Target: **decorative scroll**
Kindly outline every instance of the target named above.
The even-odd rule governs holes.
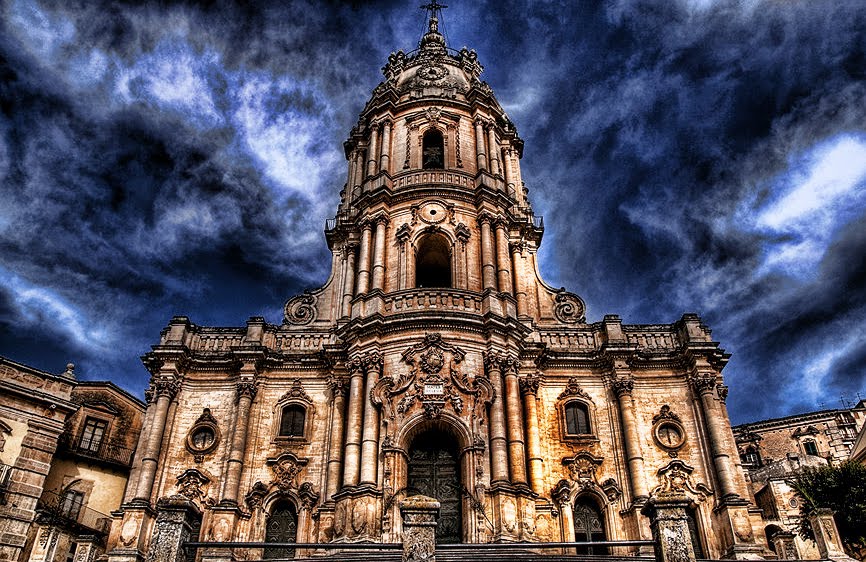
[[[310,323],[316,319],[317,311],[315,306],[317,298],[309,292],[305,292],[304,294],[296,296],[287,302],[284,308],[284,324],[305,325]]]
[[[556,294],[555,299],[554,316],[561,322],[569,324],[580,323],[585,323],[585,305],[583,301],[580,297],[561,288]]]
[[[560,394],[557,399],[562,400],[569,397],[577,397],[592,401],[591,396],[579,385],[577,377],[571,377],[568,382],[565,389]]]
[[[713,493],[707,486],[701,483],[694,485],[691,480],[691,474],[695,469],[679,459],[674,459],[666,466],[658,470],[659,485],[652,492],[652,496],[662,498],[680,498],[688,494],[696,497],[698,501],[702,501]]]

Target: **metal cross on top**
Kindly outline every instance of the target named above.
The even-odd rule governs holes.
[[[429,31],[434,32],[438,32],[438,19],[440,11],[448,7],[449,6],[439,4],[437,0],[433,0],[429,3],[419,7],[429,12]]]

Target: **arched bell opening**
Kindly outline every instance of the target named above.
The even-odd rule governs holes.
[[[273,504],[270,513],[267,518],[265,543],[295,543],[297,538],[298,520],[297,510],[293,502],[287,499],[280,499]],[[264,549],[264,559],[287,559],[294,558],[295,549],[283,547],[270,547]]]
[[[573,519],[576,542],[599,542],[607,540],[605,520],[600,506],[591,495],[585,494],[575,498],[573,508]],[[582,546],[577,548],[577,555],[605,555],[609,553],[606,546]]]
[[[452,273],[452,255],[450,241],[442,233],[432,233],[422,237],[417,246],[415,270],[415,287],[420,288],[453,288]]]
[[[424,134],[422,141],[422,169],[443,169],[445,166],[444,149],[444,138],[441,132],[434,128],[432,128]]]
[[[407,496],[418,494],[434,498],[440,502],[440,511],[436,533],[436,542],[442,544],[460,543],[462,539],[463,522],[463,511],[460,452],[455,439],[450,433],[436,428],[429,428],[414,436],[408,449],[406,490]]]

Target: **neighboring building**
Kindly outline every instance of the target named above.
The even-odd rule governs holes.
[[[851,451],[850,459],[865,464],[866,464],[866,425],[861,429]]]
[[[800,510],[799,500],[787,481],[795,472],[806,466],[824,466],[828,463],[837,464],[850,459],[858,435],[866,425],[866,401],[861,401],[852,408],[820,411],[738,425],[733,430],[742,465],[757,505],[763,510],[765,533],[772,549],[787,558],[818,559],[819,554],[814,542],[801,539],[796,532]]]
[[[673,324],[625,325],[615,314],[587,324],[581,297],[542,282],[536,257],[544,224],[533,212],[519,173],[523,142],[486,83],[474,50],[448,50],[437,28],[436,3],[418,51],[392,54],[384,70],[386,80],[377,87],[345,144],[349,175],[335,219],[326,224],[326,239],[333,253],[332,272],[325,286],[288,300],[282,325],[253,316],[244,327],[204,327],[175,316],[143,361],[152,373],[146,418],[128,490],[111,531],[109,561],[168,560],[190,536],[212,541],[397,542],[401,537],[400,499],[419,493],[436,497],[442,505],[437,532],[439,542],[584,541],[651,538],[648,518],[640,513],[650,496],[677,490],[691,498],[688,513],[699,557],[748,557],[767,552],[759,511],[751,501],[730,429],[721,372],[729,358],[696,315],[687,314]],[[265,548],[264,555],[292,554]]]
[[[119,507],[130,471],[132,453],[140,433],[144,404],[113,384],[105,382],[80,382],[75,379],[72,365],[61,375],[46,373],[0,357],[0,500],[0,560],[43,562],[90,561],[104,549],[112,511]]]

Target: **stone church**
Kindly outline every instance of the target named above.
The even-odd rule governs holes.
[[[335,218],[326,223],[325,236],[333,255],[331,275],[322,287],[289,299],[281,325],[253,316],[244,327],[205,327],[175,316],[143,361],[152,374],[144,423],[123,505],[114,515],[107,556],[113,562],[169,559],[161,550],[172,532],[187,540],[319,543],[400,542],[399,501],[420,493],[442,503],[436,540],[443,543],[594,541],[651,539],[649,519],[641,510],[652,497],[675,490],[685,495],[692,542],[698,557],[756,558],[766,552],[760,517],[743,476],[726,409],[722,371],[728,358],[697,315],[687,314],[671,324],[627,325],[616,314],[588,324],[581,297],[543,282],[536,257],[544,230],[541,217],[534,215],[520,171],[523,142],[487,83],[474,50],[450,50],[438,28],[438,5],[434,2],[418,49],[390,54],[383,76],[344,144],[349,170]],[[237,551],[236,557],[291,556],[293,552],[275,548]],[[622,546],[612,554],[649,553],[646,547]],[[583,550],[596,554],[609,552],[602,546]]]

